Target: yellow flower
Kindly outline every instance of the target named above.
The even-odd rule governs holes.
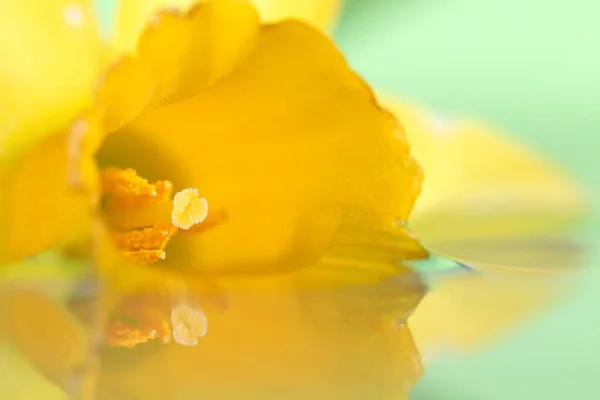
[[[97,85],[92,101],[69,128],[45,136],[5,166],[6,172],[2,232],[9,232],[0,252],[4,260],[14,260],[67,241],[84,243],[90,229],[89,204],[105,220],[115,245],[137,262],[159,262],[206,273],[290,270],[318,258],[327,247],[352,241],[368,244],[380,237],[401,237],[403,258],[417,258],[427,256],[415,240],[404,234],[398,222],[406,221],[420,188],[421,174],[392,116],[377,105],[370,90],[348,67],[329,39],[304,24],[292,21],[262,26],[253,7],[244,1],[200,2],[188,11],[166,10],[153,16],[140,35],[134,54],[120,56]],[[165,250],[170,240],[172,251]]]
[[[59,246],[89,258],[88,243],[93,243],[94,264],[107,282],[94,310],[70,298],[65,304],[29,290],[3,293],[10,340],[40,372],[66,391],[82,394],[96,387],[109,391],[109,399],[141,391],[143,399],[166,394],[160,390],[218,390],[234,376],[252,382],[272,375],[284,391],[304,378],[318,390],[365,392],[368,387],[341,385],[359,377],[370,377],[373,387],[386,388],[391,395],[406,394],[421,372],[418,357],[404,319],[423,296],[423,286],[401,262],[429,256],[404,226],[420,190],[422,174],[393,115],[380,107],[370,89],[348,66],[329,38],[298,20],[262,25],[255,9],[245,1],[222,0],[201,2],[185,10],[164,10],[150,17],[130,55],[131,35],[119,32],[109,51],[92,30],[89,37],[102,50],[98,67],[110,56],[113,61],[97,83],[88,76],[56,116],[49,100],[40,107],[41,115],[14,113],[8,138],[24,137],[6,147],[9,156],[2,159],[1,230],[0,260],[8,262]],[[56,29],[71,38],[88,19],[82,3],[48,2],[48,19],[41,20],[34,37]],[[62,101],[57,87],[36,86],[34,79],[8,94],[25,105],[31,85],[53,101]],[[103,327],[102,370],[94,369],[94,348],[98,326]],[[48,70],[49,78],[79,79],[77,72],[63,73],[59,65]],[[7,69],[0,82],[17,82],[20,71]],[[39,335],[38,313],[43,312],[49,335]],[[213,370],[209,375],[196,367],[202,356]],[[257,332],[259,340],[239,335],[242,328]],[[149,386],[147,373],[168,377]],[[65,41],[56,50],[70,54],[75,48]],[[244,358],[230,351],[233,345],[248,353]],[[152,360],[137,362],[141,353],[150,351]],[[99,319],[82,323],[68,314]],[[56,339],[57,346],[47,352],[47,338]],[[380,298],[379,286],[388,287],[388,297]],[[118,371],[123,360],[128,367],[127,375]],[[408,285],[394,280],[395,275],[407,278]],[[35,63],[37,55],[33,51],[26,62]],[[44,131],[48,114],[55,119]],[[277,272],[269,277],[247,275]],[[254,359],[272,357],[257,365]]]
[[[299,289],[334,282],[360,282],[380,294],[382,278],[410,272],[389,260],[425,258],[426,252],[397,222],[406,220],[420,189],[421,175],[392,116],[380,108],[365,84],[350,71],[329,40],[297,21],[261,26],[255,11],[243,2],[222,0],[193,6],[190,11],[168,11],[149,17],[157,6],[178,6],[193,2],[123,1],[111,47],[100,40],[86,1],[47,1],[36,24],[21,24],[35,2],[0,6],[4,30],[0,47],[11,62],[0,67],[0,84],[5,88],[0,173],[4,189],[0,196],[0,260],[16,260],[56,245],[85,249],[91,235],[97,249],[97,264],[127,287],[112,288],[101,310],[108,313],[106,343],[117,347],[105,351],[109,368],[85,374],[121,396],[134,392],[164,398],[165,387],[147,380],[160,371],[172,390],[191,390],[190,381],[218,390],[234,376],[250,380],[276,375],[284,388],[295,384],[289,380],[309,371],[317,389],[324,375],[343,383],[370,375],[373,387],[385,388],[401,376],[405,393],[419,376],[418,358],[406,326],[390,328],[399,311],[410,312],[422,294],[422,286],[396,287],[403,295],[391,309],[380,310],[375,299],[357,310],[357,302],[365,293],[324,292],[308,300]],[[479,263],[499,261],[472,254],[467,238],[520,232],[529,238],[570,219],[584,207],[577,188],[545,162],[481,128],[459,122],[457,133],[409,106],[397,110],[428,176],[412,227],[432,247],[454,257]],[[412,319],[419,345],[429,348],[448,338],[459,349],[514,321],[512,302],[489,319],[462,310],[457,294],[468,293],[475,302],[485,296],[495,308],[513,286],[497,286],[497,279],[452,282],[430,294]],[[52,381],[69,390],[69,372],[94,364],[77,350],[64,360],[57,351],[41,357],[34,346],[49,347],[44,337],[29,335],[40,323],[34,316],[44,309],[55,334],[78,350],[87,346],[66,312],[56,313],[35,293],[10,294],[12,337],[21,351]],[[182,288],[146,287],[118,274],[136,261],[204,274],[201,287]],[[323,27],[330,23],[338,2],[303,2],[304,8],[256,0],[266,21],[294,15]],[[260,365],[240,363],[232,370],[231,358],[222,358],[236,342],[249,352],[243,362],[273,353],[279,358]],[[212,279],[217,275],[286,270],[292,275],[265,280]],[[486,204],[499,178],[503,182],[502,193],[511,195],[491,215],[476,205]],[[190,351],[171,344],[153,352],[156,340],[198,345]],[[257,343],[239,335],[239,329],[256,326]],[[338,330],[354,319],[358,331],[345,337]],[[503,146],[503,154],[482,161],[478,155]],[[212,373],[200,375],[196,363],[205,356]],[[310,327],[326,324],[328,335],[322,337]],[[210,336],[213,325],[224,327],[225,336]],[[111,66],[97,85],[94,79],[110,62]],[[148,351],[153,362],[134,363]],[[117,369],[124,360],[130,363],[127,375]],[[533,216],[527,225],[505,223]],[[259,289],[267,297],[248,301]],[[523,291],[524,301],[540,300]],[[296,362],[286,367],[281,354]],[[12,43],[17,32],[27,40]],[[222,312],[223,303],[231,306],[231,313]],[[345,368],[327,364],[335,359]],[[46,43],[56,43],[51,54]],[[350,389],[354,395],[367,387]]]

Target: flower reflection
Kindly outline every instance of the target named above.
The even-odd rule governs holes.
[[[405,320],[422,298],[425,289],[417,277],[408,270],[364,284],[336,279],[324,284],[320,268],[308,269],[285,274],[221,279],[209,282],[192,276],[169,274],[160,270],[135,269],[103,282],[100,299],[78,297],[64,306],[36,292],[15,291],[3,298],[11,304],[6,320],[11,342],[42,374],[68,391],[97,381],[95,398],[192,399],[200,394],[213,399],[279,399],[283,396],[293,399],[341,398],[364,399],[376,392],[383,399],[404,399],[421,374],[420,358]],[[92,369],[84,361],[95,333],[89,331],[83,335],[85,325],[70,315],[85,317],[90,310],[100,311],[104,319],[102,338],[97,350],[98,362]],[[99,308],[89,307],[91,303],[101,304]],[[42,331],[40,324],[49,327]]]

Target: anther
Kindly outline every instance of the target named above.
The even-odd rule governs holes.
[[[203,222],[206,218],[208,214],[208,204],[206,199],[200,197],[197,189],[192,188],[188,188],[177,193],[174,197],[171,217],[173,226],[186,230],[197,224]]]

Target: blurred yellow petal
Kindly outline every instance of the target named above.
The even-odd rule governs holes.
[[[129,52],[135,50],[139,34],[154,13],[161,9],[173,9],[186,10],[196,3],[218,1],[220,0],[121,0],[118,4],[118,10],[116,18],[116,30],[114,40],[116,49]],[[263,21],[274,22],[289,18],[297,18],[314,24],[319,27],[327,28],[331,26],[339,9],[341,0],[306,0],[300,1],[278,0],[247,0],[246,2],[253,4],[258,8]]]
[[[0,174],[4,190],[0,195],[0,261],[4,262],[19,259],[36,253],[53,245],[57,245],[75,235],[78,230],[86,227],[89,217],[90,205],[86,197],[74,192],[68,184],[68,159],[66,133],[50,136],[25,152]]]
[[[581,265],[584,249],[567,236],[569,230],[587,210],[588,203],[581,186],[558,167],[532,151],[485,126],[462,120],[447,120],[410,104],[384,96],[386,105],[395,112],[405,127],[413,152],[425,170],[423,189],[409,226],[427,247],[446,257],[468,263],[479,271],[472,276],[437,282],[417,309],[410,321],[416,340],[427,360],[444,353],[476,349],[493,339],[509,332],[511,328],[563,296],[570,286],[568,276],[558,272],[572,270]]]
[[[21,1],[4,1],[0,7],[0,51],[2,58],[0,69],[0,86],[2,93],[0,100],[0,171],[7,168],[6,164],[30,144],[62,128],[83,107],[90,102],[97,76],[106,63],[104,46],[100,40],[90,0],[25,0]]]
[[[57,137],[57,132],[62,132],[80,110],[90,104],[98,74],[105,65],[107,52],[99,37],[90,1],[50,0],[41,2],[37,1],[3,2],[0,8],[0,50],[3,56],[3,62],[0,68],[0,85],[3,91],[0,103],[0,178],[3,188],[0,198],[0,261],[14,259],[34,253],[55,242],[79,224],[83,217],[86,203],[85,197],[78,201],[70,194],[66,182],[66,136]]]
[[[445,254],[456,257],[461,255],[452,253],[447,242],[464,243],[483,238],[501,238],[530,237],[534,235],[555,235],[578,219],[587,211],[588,201],[580,184],[571,178],[557,166],[528,148],[490,128],[479,124],[460,120],[447,120],[396,100],[386,100],[385,104],[393,110],[404,124],[413,152],[425,170],[426,178],[423,185],[423,190],[410,224],[411,229],[430,247],[445,245]]]

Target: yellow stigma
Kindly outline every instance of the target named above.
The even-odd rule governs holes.
[[[208,214],[208,204],[206,199],[200,197],[197,189],[189,188],[179,192],[174,196],[173,203],[173,207],[171,216],[172,220],[172,224],[176,227],[186,230],[197,224],[203,222],[206,218]]]
[[[173,309],[171,315],[172,335],[174,340],[179,344],[187,346],[195,346],[198,342],[198,338],[206,335],[208,326],[206,317],[201,310],[195,309],[186,304],[182,304]]]

